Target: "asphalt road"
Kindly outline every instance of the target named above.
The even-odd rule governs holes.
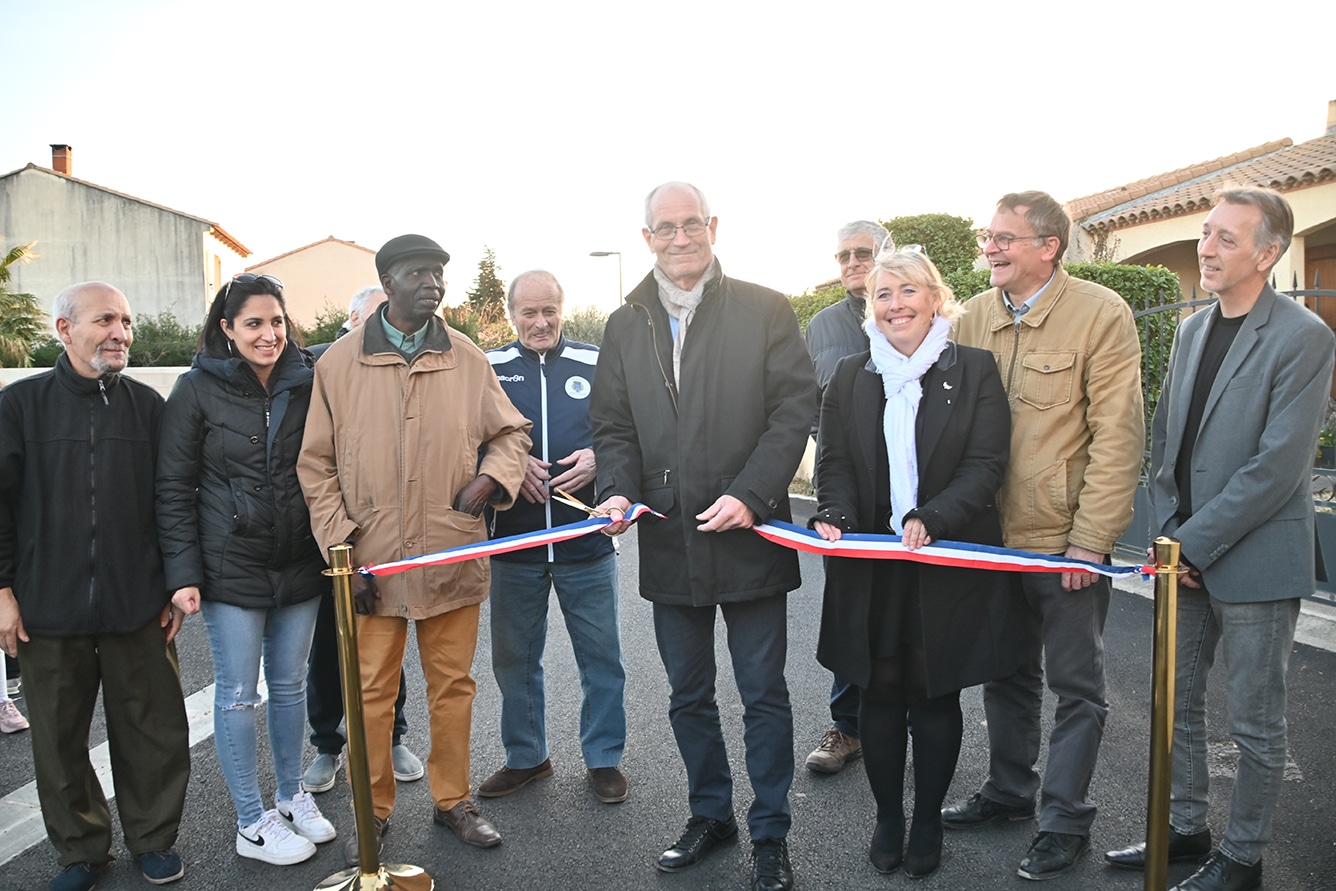
[[[687,818],[685,776],[667,721],[667,687],[653,638],[649,605],[637,596],[635,534],[624,535],[621,559],[621,620],[627,668],[628,743],[623,766],[631,781],[631,796],[623,805],[600,805],[589,791],[578,747],[579,686],[568,639],[555,604],[547,654],[549,734],[556,775],[507,798],[481,801],[482,811],[498,825],[506,841],[491,851],[468,847],[431,822],[432,804],[426,781],[400,785],[384,859],[420,865],[436,878],[436,888],[511,891],[534,889],[746,889],[750,862],[745,839],[683,874],[665,875],[652,868],[654,859],[679,833]],[[814,659],[822,583],[820,559],[802,555],[805,585],[789,597],[789,680],[795,720],[792,855],[799,889],[855,889],[909,886],[904,875],[881,877],[866,860],[874,810],[861,763],[831,777],[810,774],[801,763],[828,723],[829,676]],[[1046,889],[1142,889],[1142,876],[1103,867],[1102,852],[1142,837],[1147,773],[1152,604],[1142,596],[1120,590],[1113,598],[1106,635],[1111,710],[1092,794],[1100,806],[1089,854],[1080,869],[1046,883]],[[1336,825],[1330,793],[1336,788],[1336,711],[1333,704],[1336,656],[1327,649],[1297,643],[1290,667],[1290,763],[1265,863],[1266,888],[1276,891],[1328,891],[1336,887]],[[209,738],[196,745],[186,813],[178,846],[188,868],[180,889],[310,888],[344,866],[342,840],[321,846],[315,859],[293,867],[277,867],[241,859],[233,853],[234,812]],[[943,866],[935,876],[911,884],[921,889],[982,889],[1031,887],[1014,872],[1036,829],[1032,822],[948,835]],[[498,724],[499,695],[491,673],[486,608],[474,671],[478,681],[472,740],[474,786],[504,762]],[[951,801],[976,791],[986,769],[986,737],[978,689],[964,692],[966,736]],[[1223,833],[1232,773],[1232,745],[1225,734],[1219,669],[1212,688],[1213,829]],[[722,644],[719,697],[733,766],[740,823],[750,798],[743,761],[741,711]],[[57,871],[54,852],[44,837],[0,866],[0,889],[44,889]],[[0,737],[0,799],[22,804],[33,773],[27,733]],[[212,683],[211,664],[202,621],[191,620],[180,638],[183,681],[188,695]],[[428,742],[422,674],[409,669],[409,746],[425,757]],[[113,852],[118,858],[97,886],[104,891],[147,888],[118,837]],[[316,800],[341,832],[352,826],[349,788],[343,782]],[[272,795],[272,775],[262,738],[262,786]],[[99,714],[91,742],[104,742],[105,730]],[[1191,871],[1180,866],[1170,870],[1171,883]]]

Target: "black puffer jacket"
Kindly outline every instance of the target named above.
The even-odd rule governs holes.
[[[251,608],[280,607],[307,600],[329,590],[329,582],[320,574],[325,565],[311,532],[309,516],[295,470],[314,378],[309,355],[290,343],[270,376],[268,393],[245,361],[196,355],[192,368],[178,380],[164,410],[157,474],[158,522],[169,591],[199,585],[203,599]]]

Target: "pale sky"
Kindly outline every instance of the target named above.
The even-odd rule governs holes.
[[[254,252],[247,265],[332,235],[372,247],[406,231],[429,235],[451,252],[449,301],[457,302],[472,282],[485,244],[495,250],[504,280],[529,268],[547,268],[563,282],[571,306],[616,303],[617,258],[591,259],[590,250],[621,251],[627,292],[647,273],[653,260],[640,234],[644,195],[658,182],[684,178],[704,190],[719,221],[716,253],[728,274],[796,294],[836,275],[834,232],[848,220],[945,211],[985,225],[1001,193],[1036,188],[1066,200],[1285,137],[1301,142],[1322,135],[1336,80],[1329,53],[1304,44],[1331,23],[1331,0],[1280,0],[1268,4],[1155,2],[984,2],[862,3],[551,0],[337,3],[238,0],[221,4],[165,0],[0,0],[6,102],[0,117],[0,173],[50,161],[50,142],[73,146],[75,177],[215,221]],[[3,232],[6,244],[24,241],[23,232]]]

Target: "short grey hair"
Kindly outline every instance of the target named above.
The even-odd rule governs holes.
[[[896,246],[892,234],[886,227],[879,223],[866,220],[858,220],[848,223],[840,228],[837,234],[837,241],[841,242],[860,235],[867,235],[872,239],[874,248],[878,251],[885,250],[894,250]]]
[[[355,313],[361,318],[365,319],[367,305],[371,302],[372,296],[378,293],[383,293],[383,288],[379,286],[369,286],[358,290],[350,300],[348,306],[348,314],[350,318]]]
[[[1071,226],[1071,220],[1060,203],[1047,193],[1042,191],[1033,190],[1017,193],[1007,193],[997,203],[998,210],[1006,210],[1023,216],[1027,222],[1034,230],[1037,238],[1057,237],[1060,243],[1054,262],[1055,266],[1060,265],[1069,241]],[[1021,207],[1027,208],[1023,214],[1019,213]]]
[[[513,313],[514,306],[514,296],[517,285],[528,278],[541,278],[551,282],[557,293],[558,301],[564,305],[564,290],[555,276],[551,272],[540,269],[524,271],[513,278],[507,290],[507,311]]]
[[[695,186],[689,183],[678,181],[670,181],[657,186],[648,193],[645,200],[645,226],[648,230],[653,228],[651,205],[654,198],[658,192],[666,188],[676,187],[691,190],[698,198],[702,213],[706,220],[712,218],[708,202],[703,192]]]
[[[1223,203],[1256,207],[1262,215],[1261,223],[1253,233],[1254,248],[1257,254],[1274,244],[1279,246],[1276,262],[1287,252],[1292,239],[1294,224],[1293,212],[1287,200],[1275,190],[1253,187],[1234,187],[1224,189],[1215,196],[1213,206]]]
[[[73,323],[77,322],[77,316],[78,298],[83,291],[87,289],[103,288],[111,290],[119,290],[106,283],[95,281],[87,281],[68,286],[55,296],[52,315],[52,324],[54,330],[58,320],[65,319]]]

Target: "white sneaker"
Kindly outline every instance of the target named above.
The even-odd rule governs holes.
[[[30,728],[29,722],[21,713],[13,701],[7,699],[0,702],[0,732],[9,734]]]
[[[311,794],[306,792],[299,792],[291,801],[276,801],[276,809],[279,815],[290,824],[291,828],[299,835],[315,843],[323,843],[333,840],[336,836],[336,830],[332,823],[323,817]]]
[[[276,865],[292,865],[309,859],[316,854],[315,845],[308,839],[294,833],[275,810],[265,811],[261,819],[252,825],[238,828],[236,840],[236,851],[239,856],[263,861]]]

